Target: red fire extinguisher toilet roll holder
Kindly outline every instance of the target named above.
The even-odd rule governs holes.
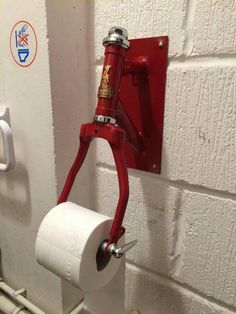
[[[109,144],[113,154],[117,171],[119,184],[119,198],[113,223],[110,232],[109,238],[102,246],[105,254],[120,257],[137,242],[134,241],[118,249],[117,242],[126,230],[122,225],[129,196],[128,167],[160,174],[161,160],[161,152],[163,128],[164,102],[167,60],[168,42],[168,36],[152,38],[136,39],[128,41],[127,31],[120,27],[112,27],[103,42],[105,53],[101,82],[98,91],[98,100],[93,123],[82,124],[80,132],[80,146],[75,160],[69,172],[63,189],[58,201],[58,205],[67,200],[76,176],[82,165],[91,142],[95,138],[104,138]]]

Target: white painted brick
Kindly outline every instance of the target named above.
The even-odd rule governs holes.
[[[200,292],[213,297],[236,307],[235,293],[236,271],[236,227],[236,202],[234,201],[178,189],[153,177],[134,177],[130,175],[130,197],[125,218],[126,236],[128,241],[137,239],[139,243],[126,255],[129,261],[163,275],[171,276],[177,280],[192,287]],[[118,195],[118,187],[116,172],[100,168],[94,178],[94,183],[97,187],[97,193],[94,197],[94,208],[113,217]]]
[[[228,199],[222,199],[201,194],[189,192],[185,192],[182,197],[181,207],[181,211],[185,217],[185,234],[182,245],[183,256],[176,260],[176,277],[185,283],[197,289],[206,295],[210,295],[226,303],[236,306],[236,297],[235,293],[236,277],[236,207],[236,202]]]
[[[235,181],[236,173],[236,107],[234,102],[236,89],[236,67],[234,66],[197,66],[184,66],[174,64],[168,68],[167,88],[165,106],[164,133],[162,156],[162,176],[172,180],[185,181],[192,184],[205,186],[211,188],[236,193],[236,187]],[[113,159],[108,147],[101,139],[97,144],[96,160],[103,163],[114,164]],[[100,67],[96,72],[100,73]]]
[[[198,0],[196,1],[191,1],[190,6],[195,4],[195,10],[193,10],[193,16],[189,18],[191,23],[190,28],[192,28],[192,36],[189,37],[190,42],[188,43],[189,49],[188,53],[193,55],[210,54],[216,54],[220,53],[229,54],[235,53],[236,49],[236,1],[234,0],[212,1]]]
[[[192,184],[201,185],[215,189],[224,190],[232,192],[236,192],[236,186],[235,182],[236,172],[236,107],[234,102],[236,87],[235,81],[236,75],[236,66],[216,66],[194,67],[170,67],[168,73],[164,128],[164,139],[162,155],[162,175],[173,180],[183,180]]]
[[[186,0],[173,1],[157,0],[159,1],[141,0],[118,0],[107,1],[99,0],[94,2],[94,8],[90,7],[90,11],[94,10],[94,15],[90,16],[90,20],[95,24],[94,31],[95,58],[99,59],[103,54],[102,40],[107,34],[110,27],[119,25],[127,28],[129,34],[129,38],[133,38],[150,37],[164,35],[169,35],[170,39],[170,47],[169,51],[170,55],[178,55],[182,53],[184,36],[184,28],[183,28],[186,9]]]
[[[148,272],[144,272],[133,266],[128,266],[126,277],[126,305],[127,313],[132,313],[132,310],[139,310],[139,314],[233,314],[234,312],[218,305],[214,304],[203,298],[188,291],[169,281],[163,280],[163,279]]]

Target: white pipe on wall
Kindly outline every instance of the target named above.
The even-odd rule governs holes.
[[[36,306],[26,299],[23,295],[19,294],[5,283],[5,282],[2,281],[1,276],[0,279],[0,314],[3,312],[5,314],[31,314],[29,313],[36,314],[47,314],[41,310]],[[81,302],[75,309],[70,312],[70,314],[87,314],[89,313],[83,311],[83,302]],[[1,293],[2,290],[3,293]]]
[[[36,306],[29,301],[23,296],[21,294],[17,294],[17,292],[10,287],[4,282],[0,280],[0,290],[1,290],[6,294],[14,301],[19,304],[25,307],[28,311],[26,312],[25,313],[41,314],[47,314],[41,310]],[[11,312],[9,313],[13,313],[13,312]],[[14,312],[15,314],[17,312]],[[23,313],[25,312],[22,312]]]
[[[0,313],[9,314],[15,313],[16,314],[29,314],[31,313],[26,310],[21,308],[22,307],[18,305],[13,301],[11,300],[6,296],[0,293]]]
[[[82,301],[77,307],[72,310],[69,314],[91,314],[87,312],[84,310],[84,302]]]

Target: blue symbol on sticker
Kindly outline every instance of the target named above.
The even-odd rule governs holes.
[[[16,48],[18,48],[18,56],[19,60],[21,63],[25,63],[30,53],[28,48],[26,48],[29,44],[29,33],[27,33],[28,26],[29,25],[25,24],[17,31],[15,31],[15,38]]]
[[[29,53],[29,49],[18,49],[18,53],[19,61],[22,63],[26,62],[27,57],[28,59]]]

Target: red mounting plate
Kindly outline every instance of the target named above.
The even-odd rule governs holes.
[[[126,111],[136,127],[143,135],[145,139],[145,148],[142,154],[135,152],[128,142],[126,142],[125,149],[125,154],[128,167],[155,173],[160,173],[161,169],[161,155],[162,147],[163,125],[165,90],[167,63],[168,45],[168,36],[149,38],[130,40],[130,48],[127,54],[127,61],[131,61],[140,56],[146,57],[150,65],[150,71],[148,76],[138,75],[127,75],[122,77],[120,89],[120,98]]]

